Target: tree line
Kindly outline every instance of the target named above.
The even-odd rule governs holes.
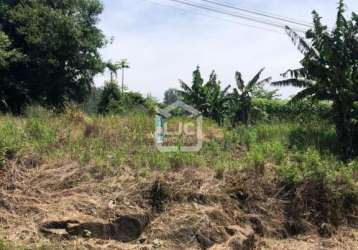
[[[236,86],[230,93],[231,84],[223,89],[221,83],[218,79],[217,75],[214,70],[210,75],[208,82],[204,83],[199,66],[196,69],[193,73],[193,79],[190,86],[180,79],[181,88],[180,90],[174,89],[169,89],[165,94],[164,103],[169,104],[177,100],[182,100],[187,103],[192,105],[197,109],[205,116],[211,118],[222,126],[226,117],[231,121],[231,125],[235,126],[242,123],[248,126],[254,120],[250,118],[253,109],[252,100],[254,98],[263,98],[271,100],[278,96],[277,94],[277,90],[271,91],[264,90],[264,84],[271,82],[271,77],[263,79],[260,79],[264,69],[262,69],[249,81],[245,83],[240,72],[235,73]]]
[[[78,103],[84,102],[91,91],[94,76],[105,69],[105,64],[102,60],[98,49],[102,48],[108,43],[103,33],[97,26],[99,15],[104,11],[100,0],[1,0],[0,5],[0,111],[7,112],[20,113],[26,105],[33,103],[49,107],[61,108],[67,103],[73,102]]]
[[[68,103],[85,103],[90,96],[97,95],[99,102],[97,112],[106,113],[132,103],[152,103],[153,99],[140,97],[133,93],[125,93],[123,80],[121,90],[114,81],[114,77],[119,69],[124,69],[128,66],[125,62],[115,63],[103,61],[99,52],[108,42],[103,33],[97,26],[103,6],[99,0],[2,0],[0,4],[0,112],[21,113],[26,105],[37,104],[60,110]],[[350,18],[346,17],[344,1],[340,0],[334,30],[330,29],[321,22],[321,18],[317,12],[313,11],[313,21],[314,27],[306,32],[305,37],[301,37],[287,26],[286,31],[303,55],[300,68],[288,70],[283,76],[289,78],[282,81],[272,82],[274,86],[293,86],[303,88],[292,100],[292,104],[304,99],[315,101],[327,101],[331,103],[330,109],[332,120],[335,126],[343,158],[349,158],[358,153],[358,14],[352,13]],[[255,109],[252,103],[259,96],[269,99],[275,97],[275,92],[265,92],[262,86],[271,82],[271,78],[261,79],[262,69],[251,80],[245,83],[240,72],[235,73],[235,86],[223,88],[214,71],[205,84],[198,67],[193,74],[193,80],[191,85],[181,81],[181,90],[172,90],[166,93],[167,98],[179,95],[186,102],[193,105],[206,116],[221,124],[228,118],[233,126],[242,123],[248,125],[254,120]],[[102,72],[108,67],[112,73],[111,81],[98,94],[92,94],[98,90],[94,86],[94,76]]]

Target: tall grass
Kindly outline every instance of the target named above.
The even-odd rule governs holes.
[[[204,149],[198,153],[160,153],[156,148],[154,142],[154,117],[143,113],[135,113],[123,115],[101,116],[88,116],[79,111],[69,108],[64,114],[56,114],[40,108],[30,108],[24,117],[14,117],[8,116],[0,118],[0,148],[2,163],[6,159],[28,157],[36,157],[42,161],[61,160],[69,160],[78,161],[84,164],[93,164],[104,169],[109,169],[124,165],[130,166],[134,168],[159,169],[168,169],[181,166],[212,167],[226,163],[233,166],[236,159],[231,156],[229,147],[223,147],[222,141],[215,142],[216,133],[212,134],[213,139],[204,144]],[[215,125],[210,121],[205,121],[204,129],[212,129]],[[212,151],[217,151],[213,156]],[[220,132],[220,128],[215,128]]]
[[[278,185],[282,185],[290,192],[295,194],[297,190],[305,190],[300,195],[304,194],[303,203],[312,205],[323,202],[333,209],[329,210],[338,218],[353,211],[358,203],[357,177],[358,169],[358,159],[349,163],[341,162],[334,153],[335,136],[334,129],[331,124],[314,121],[301,124],[295,122],[283,121],[260,123],[250,127],[240,126],[235,129],[228,129],[218,126],[210,120],[204,120],[203,128],[204,132],[204,140],[203,147],[199,152],[185,153],[181,152],[161,153],[156,149],[154,141],[154,117],[140,112],[123,115],[101,116],[88,116],[73,108],[68,108],[64,114],[56,114],[40,108],[31,108],[24,117],[0,116],[0,169],[7,166],[6,162],[17,160],[34,164],[52,161],[76,161],[84,165],[96,166],[100,175],[114,175],[121,174],[121,165],[137,169],[139,174],[145,176],[153,170],[179,169],[183,167],[209,168],[217,171],[217,176],[222,176],[223,171],[231,169],[243,170],[254,169],[256,173],[273,173]],[[319,198],[321,189],[329,199],[321,202]],[[0,248],[7,249],[5,243],[0,242]],[[319,195],[311,197],[311,193]]]
[[[262,167],[268,164],[276,166],[282,178],[292,182],[298,182],[311,176],[316,176],[332,180],[340,176],[353,178],[357,170],[357,161],[347,164],[339,161],[334,154],[335,134],[332,125],[318,121],[302,124],[294,122],[275,122],[261,123],[248,127],[242,126],[231,130],[219,127],[213,122],[209,120],[204,120],[204,132],[205,138],[202,150],[196,153],[161,153],[156,149],[153,138],[154,130],[154,117],[147,114],[138,112],[124,115],[100,116],[88,116],[73,108],[69,108],[62,114],[56,114],[43,108],[34,107],[27,109],[26,115],[22,117],[0,116],[0,164],[4,166],[5,160],[18,159],[29,157],[36,158],[36,161],[66,160],[77,161],[83,164],[92,164],[106,172],[116,172],[117,168],[124,165],[140,169],[165,169],[178,168],[186,166],[211,168],[220,170],[225,169],[239,169],[247,167]]]

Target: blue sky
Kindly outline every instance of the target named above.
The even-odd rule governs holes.
[[[199,65],[205,80],[214,69],[224,85],[234,85],[234,72],[238,70],[243,73],[245,79],[249,79],[262,67],[266,68],[264,76],[271,76],[275,79],[280,79],[280,74],[288,69],[297,67],[302,56],[294,46],[287,35],[276,29],[272,32],[241,25],[246,24],[272,29],[268,27],[238,19],[218,15],[172,3],[168,0],[103,0],[104,10],[99,25],[108,38],[113,37],[113,43],[101,50],[102,55],[105,60],[111,59],[115,61],[125,57],[129,60],[131,67],[126,73],[126,84],[130,90],[152,95],[161,100],[166,89],[179,87],[178,78],[190,83],[192,71]],[[333,28],[338,0],[216,0],[220,2],[229,3],[241,8],[254,9],[301,20],[311,22],[311,13],[314,8],[323,16],[323,22]],[[358,12],[358,0],[345,0],[349,14],[353,11]],[[280,91],[283,97],[287,97],[298,91],[292,88],[285,88]],[[96,77],[96,85],[101,86],[108,77],[108,73]],[[230,19],[236,23],[230,22],[221,19]],[[189,0],[193,2],[200,2],[200,0]]]

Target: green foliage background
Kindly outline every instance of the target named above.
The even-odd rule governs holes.
[[[66,102],[83,102],[90,91],[93,81],[93,77],[104,69],[104,64],[101,59],[98,49],[103,47],[106,43],[105,37],[97,27],[98,15],[102,12],[103,7],[100,1],[94,0],[89,1],[85,0],[74,1],[70,0],[56,1],[36,0],[32,1],[20,0],[0,1],[0,80],[1,84],[0,93],[0,111],[10,111],[20,113],[27,104],[32,103],[59,108],[63,108]]]

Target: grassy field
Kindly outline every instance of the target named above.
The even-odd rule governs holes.
[[[243,126],[233,129],[227,129],[219,127],[213,122],[209,120],[204,120],[204,145],[201,151],[197,153],[159,153],[154,144],[154,118],[143,113],[138,113],[119,116],[88,116],[74,109],[68,109],[66,113],[57,115],[40,108],[29,108],[25,117],[0,116],[0,161],[2,165],[6,159],[27,159],[35,164],[53,160],[66,159],[80,162],[82,164],[93,164],[103,171],[115,171],[116,167],[125,165],[142,170],[165,170],[180,166],[203,167],[221,170],[263,166],[268,163],[275,165],[285,177],[297,182],[309,177],[320,177],[324,174],[327,181],[343,176],[353,181],[353,171],[358,169],[358,161],[343,163],[334,154],[336,145],[334,127],[326,122],[316,121],[298,123],[294,122],[273,122],[261,123],[248,127]]]
[[[278,188],[283,188],[288,193],[301,195],[297,204],[306,203],[305,209],[318,214],[319,220],[335,224],[347,223],[346,215],[356,212],[357,206],[357,179],[358,161],[342,162],[334,155],[335,147],[335,132],[331,124],[316,121],[297,123],[298,122],[281,121],[261,123],[247,127],[243,126],[232,129],[219,127],[211,120],[204,120],[204,145],[199,153],[161,153],[157,151],[153,141],[154,117],[141,113],[111,116],[89,116],[75,109],[68,108],[64,114],[55,114],[40,108],[33,107],[28,109],[24,117],[0,116],[0,172],[6,172],[11,163],[29,167],[38,167],[50,163],[75,162],[81,166],[91,166],[97,177],[119,178],[125,174],[125,168],[130,169],[142,178],[150,178],[153,172],[162,173],[188,168],[214,172],[214,176],[222,176],[225,172],[229,177],[246,174],[252,181],[263,176],[275,184],[277,195],[281,192]],[[22,249],[0,241],[0,249]],[[86,181],[90,183],[97,180],[92,175],[88,175]],[[315,224],[316,217],[310,215],[308,220]],[[229,189],[231,184],[223,185],[222,190]],[[330,199],[320,200],[323,193]],[[54,249],[52,246],[39,249]],[[292,205],[297,200],[291,199]],[[326,215],[323,210],[330,211]]]

